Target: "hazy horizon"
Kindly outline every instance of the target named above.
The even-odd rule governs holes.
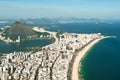
[[[119,0],[99,0],[101,1],[95,0],[63,0],[58,0],[60,1],[52,0],[18,0],[0,0],[0,18],[38,18],[47,17],[51,18],[60,17],[70,17],[87,18],[94,18],[111,19],[119,19],[120,17],[120,8],[119,10],[120,4],[119,6],[120,2]]]

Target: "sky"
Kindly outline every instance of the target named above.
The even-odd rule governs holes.
[[[57,17],[70,17],[87,18],[120,18],[120,0],[0,0],[0,19],[1,17],[6,18],[35,18],[48,17],[52,18]]]

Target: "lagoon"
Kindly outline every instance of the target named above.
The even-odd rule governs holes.
[[[36,47],[41,47],[51,44],[53,41],[50,39],[39,39],[35,40],[28,40],[18,43],[8,43],[1,41],[0,42],[0,53],[8,53],[16,51],[18,52],[19,51],[27,51],[27,48]]]

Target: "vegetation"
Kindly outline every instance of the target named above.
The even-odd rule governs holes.
[[[39,37],[40,39],[41,34],[44,38],[48,36],[46,35],[51,35],[49,33],[45,32],[38,32],[34,31],[31,27],[24,23],[25,22],[16,21],[16,22],[12,24],[10,28],[8,28],[4,31],[3,35],[7,40],[8,37],[14,41],[18,39],[18,37],[19,35],[21,40],[29,39],[31,39],[29,38],[34,39]]]
[[[61,35],[65,32],[63,30],[59,29],[56,35],[56,36],[59,40],[60,36]]]
[[[0,52],[0,59],[1,57],[2,56],[3,56],[2,52],[1,54]]]
[[[42,35],[44,36],[42,37],[47,37],[47,35],[51,35],[49,33],[45,32],[36,32],[38,38],[39,37]]]
[[[7,62],[12,63],[12,60],[10,59],[7,60],[9,61]]]
[[[2,30],[3,29],[0,29],[0,33]]]
[[[1,57],[4,55],[0,53],[0,65],[2,64]]]
[[[33,53],[39,51],[43,50],[42,49],[41,47],[27,47],[27,49],[26,47],[27,51],[33,51]]]
[[[12,77],[14,76],[11,76],[11,79],[7,79],[10,80],[16,80]]]
[[[76,39],[78,36],[79,35],[75,35]]]
[[[22,22],[16,21],[17,22],[13,23],[11,27],[6,29],[4,33],[4,35],[6,38],[10,37],[10,39],[15,40],[18,38],[19,35],[21,38],[27,38],[27,36],[32,36],[36,34],[32,29],[32,28],[29,27],[29,26]]]

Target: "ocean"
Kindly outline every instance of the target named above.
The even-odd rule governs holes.
[[[74,23],[70,23],[54,24],[46,24],[45,26],[49,27],[46,29],[52,31],[58,31],[56,30],[61,29],[65,31],[65,32],[76,33],[102,33],[103,35],[112,36],[116,36],[116,38],[109,38],[102,40],[90,49],[87,54],[82,61],[81,71],[78,73],[83,76],[84,80],[120,80],[120,25],[119,21],[112,21],[112,24],[106,23],[99,23],[97,24],[93,22]],[[2,47],[0,47],[0,51],[2,48]],[[45,25],[40,25],[43,26]],[[42,41],[41,44],[43,43]],[[1,43],[0,45],[1,46]]]
[[[82,76],[83,75],[84,80],[120,80],[120,39],[118,38],[110,38],[102,40],[90,49],[85,57],[82,61],[81,71],[79,72]]]

